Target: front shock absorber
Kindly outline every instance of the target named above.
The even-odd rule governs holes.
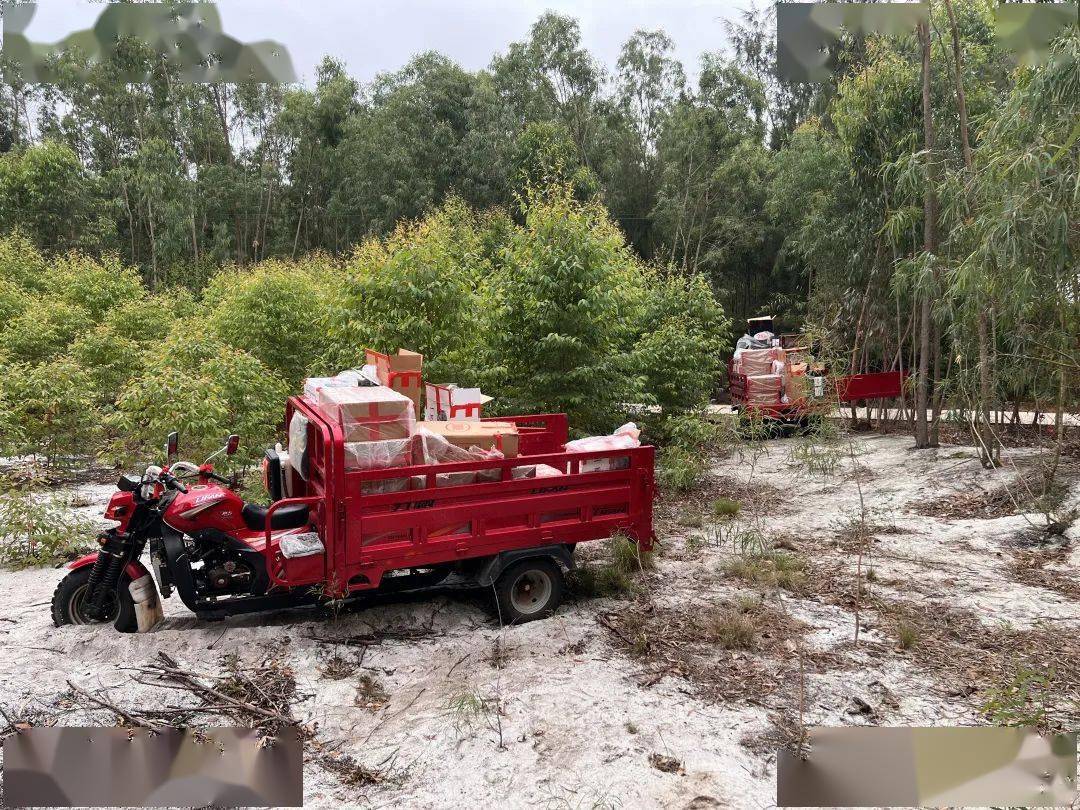
[[[91,617],[99,620],[102,616],[110,595],[115,592],[124,564],[126,553],[121,540],[114,536],[110,536],[103,545],[94,564],[87,582],[86,613]]]

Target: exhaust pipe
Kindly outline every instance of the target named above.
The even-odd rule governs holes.
[[[142,633],[148,632],[163,620],[163,613],[155,582],[149,573],[129,583],[129,590],[133,600],[137,623],[137,632]]]

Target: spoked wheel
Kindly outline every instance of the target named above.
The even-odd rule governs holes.
[[[88,566],[71,572],[57,585],[52,601],[52,615],[54,623],[57,627],[68,624],[81,625],[114,623],[120,632],[134,632],[137,627],[134,605],[128,586],[131,580],[126,576],[122,576],[116,591],[108,595],[101,618],[91,618],[86,611],[86,598],[88,594],[88,581],[93,566]]]
[[[501,621],[506,624],[515,624],[550,616],[562,601],[564,582],[563,575],[559,566],[549,559],[539,558],[518,562],[503,571],[496,583],[495,593]]]

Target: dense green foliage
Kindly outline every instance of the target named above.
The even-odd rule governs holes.
[[[251,454],[274,433],[282,395],[307,375],[357,365],[364,346],[416,348],[428,357],[427,379],[479,383],[498,398],[498,409],[568,409],[580,430],[610,429],[627,403],[690,412],[715,390],[732,323],[747,315],[776,312],[781,328],[819,335],[833,370],[912,369],[935,412],[947,403],[981,415],[976,439],[986,444],[991,410],[1031,408],[1060,414],[1078,401],[1080,326],[1080,43],[1076,29],[1059,36],[1049,64],[1017,67],[997,46],[990,0],[934,1],[926,41],[926,89],[920,36],[847,36],[830,54],[836,77],[820,85],[791,85],[776,79],[770,14],[750,11],[728,30],[734,57],[704,53],[692,83],[663,31],[637,31],[609,72],[584,49],[576,20],[548,12],[483,70],[469,72],[437,53],[418,54],[400,69],[362,85],[330,58],[321,63],[314,86],[183,84],[140,43],[125,38],[113,63],[84,68],[77,52],[59,60],[56,85],[0,84],[0,442],[4,451],[60,454],[103,447],[123,456],[180,423],[200,448],[243,424]],[[147,83],[122,83],[118,67],[145,67]]]
[[[233,432],[242,434],[244,456],[253,460],[278,435],[286,398],[306,376],[360,366],[366,345],[391,351],[403,345],[425,353],[427,379],[484,385],[504,411],[567,411],[577,432],[611,430],[634,405],[660,405],[664,418],[703,405],[713,388],[717,370],[716,335],[726,329],[725,316],[702,277],[669,276],[641,262],[599,204],[576,200],[570,186],[553,186],[532,196],[520,212],[520,226],[506,211],[475,214],[456,198],[419,221],[403,223],[384,239],[370,238],[343,262],[316,254],[297,261],[267,260],[242,270],[231,266],[219,271],[196,298],[180,288],[149,294],[135,274],[112,257],[99,261],[74,252],[46,260],[20,235],[0,239],[0,256],[12,257],[9,266],[35,269],[0,277],[15,294],[23,313],[0,326],[0,371],[1,453],[39,453],[52,459],[96,454],[110,461],[154,457],[168,431],[181,431],[185,457],[200,458]]]

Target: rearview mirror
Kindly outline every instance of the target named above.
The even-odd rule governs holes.
[[[232,434],[227,438],[226,450],[226,454],[230,456],[236,453],[238,448],[240,438],[238,434]]]
[[[166,449],[166,456],[170,461],[176,457],[178,453],[178,432],[173,431],[168,435]]]

